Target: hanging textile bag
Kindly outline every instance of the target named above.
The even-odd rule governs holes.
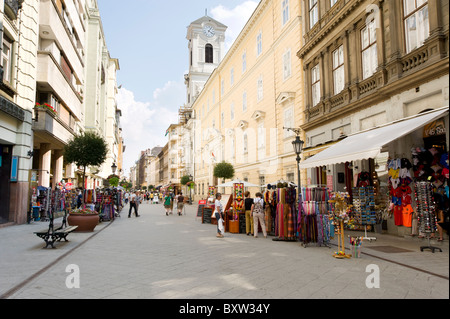
[[[223,236],[225,232],[224,229],[224,221],[221,217],[218,221],[218,225],[219,231],[220,231]]]

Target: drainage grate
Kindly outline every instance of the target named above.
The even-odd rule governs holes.
[[[366,246],[365,248],[367,248],[382,252],[387,253],[398,253],[411,252],[413,251],[397,247],[391,246],[369,246],[371,247]]]

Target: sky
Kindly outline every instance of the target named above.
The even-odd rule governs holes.
[[[186,91],[184,81],[184,74],[188,73],[188,43],[186,39],[187,28],[190,23],[205,15],[205,9],[209,16],[228,26],[226,33],[226,50],[230,47],[258,5],[259,0],[132,0],[126,2],[117,0],[98,0],[99,9],[107,46],[111,57],[119,60],[120,69],[117,74],[117,84],[120,88],[117,98],[118,107],[122,112],[121,125],[126,147],[124,155],[124,170],[127,177],[130,169],[139,158],[141,151],[158,146],[164,146],[168,141],[165,133],[170,124],[178,123],[178,110],[186,101]]]

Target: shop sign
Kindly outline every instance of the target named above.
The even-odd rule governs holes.
[[[330,191],[334,190],[333,189],[333,175],[327,175],[327,186]]]
[[[443,119],[438,119],[440,120],[437,120],[428,124],[424,127],[423,136],[425,138],[433,136],[442,135],[446,133],[445,127],[445,123]]]
[[[18,156],[14,156],[12,157],[11,166],[11,175],[10,182],[17,182],[18,180],[18,160],[19,160]]]

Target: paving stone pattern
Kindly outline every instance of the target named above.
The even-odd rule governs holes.
[[[187,206],[185,216],[174,215],[166,216],[162,205],[140,204],[140,217],[127,218],[127,206],[115,222],[99,224],[93,233],[73,233],[68,236],[69,242],[56,243],[56,249],[43,249],[44,242],[32,233],[46,227],[46,223],[36,222],[32,224],[0,228],[0,298],[23,299],[35,298],[56,299],[62,298],[93,299],[113,299],[118,298],[135,299],[303,299],[332,298],[336,299],[373,298],[408,299],[412,298],[449,299],[449,242],[432,243],[442,248],[443,252],[420,252],[419,247],[427,243],[415,238],[402,238],[381,234],[370,234],[378,237],[376,241],[363,243],[361,258],[339,259],[331,257],[337,248],[334,240],[331,248],[312,245],[304,248],[300,242],[288,242],[272,241],[270,235],[266,240],[262,235],[256,238],[242,234],[226,234],[225,238],[215,238],[216,225],[201,224],[201,218],[196,217],[197,205]],[[380,271],[380,288],[370,288],[366,287],[366,278],[372,273],[366,272],[367,265],[376,265]],[[68,265],[78,265],[80,274],[80,288],[67,289],[66,280],[72,273],[65,270]],[[369,247],[392,246],[408,251],[394,253],[388,253]],[[354,236],[361,233],[347,232]]]

